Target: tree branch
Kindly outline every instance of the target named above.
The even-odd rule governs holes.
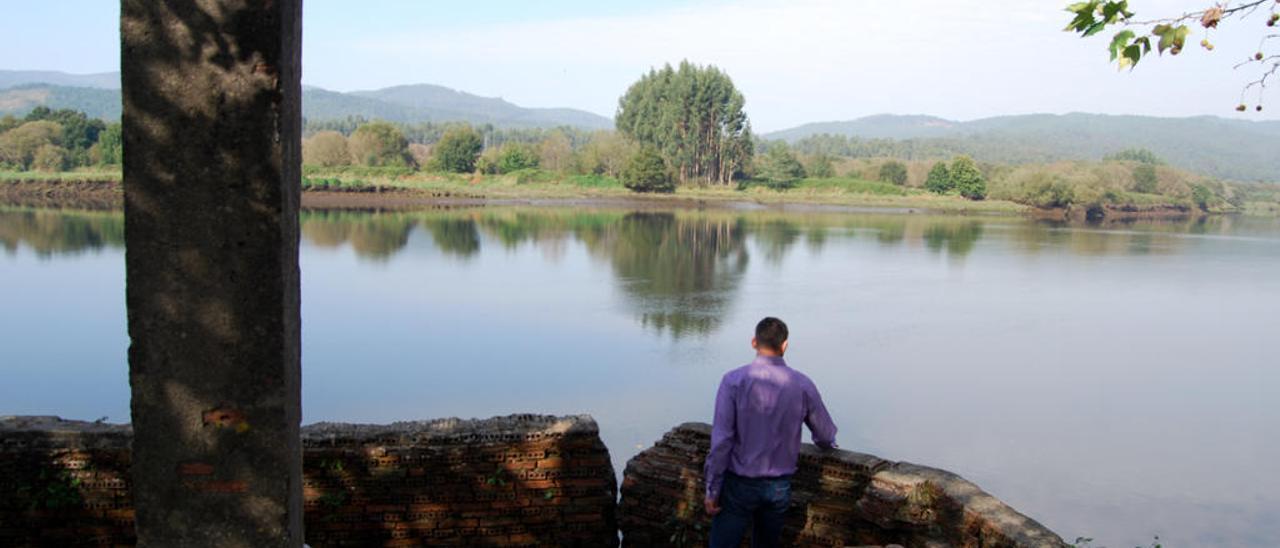
[[[1199,20],[1210,10],[1206,9],[1195,12],[1189,12],[1177,17],[1139,21],[1124,21],[1125,26],[1180,23],[1189,20]],[[1222,13],[1222,18],[1224,19],[1242,11],[1248,10],[1251,12],[1264,4],[1271,3],[1272,0],[1253,0],[1234,7],[1224,7]]]

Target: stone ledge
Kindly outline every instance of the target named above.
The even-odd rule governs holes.
[[[784,544],[799,546],[867,545],[946,546],[996,548],[1067,547],[1060,537],[954,473],[906,462],[895,462],[847,450],[824,450],[804,443],[793,487],[793,503],[784,534]],[[624,474],[619,520],[626,545],[637,546],[703,543],[710,524],[703,511],[702,494],[704,490],[702,468],[710,442],[711,425],[703,423],[685,423],[665,434],[660,441],[629,461]]]
[[[367,424],[320,422],[305,426],[301,430],[303,444],[314,445],[339,439],[351,441],[389,441],[396,438],[402,443],[453,443],[514,441],[571,436],[597,436],[599,432],[597,422],[588,415],[559,416],[527,414],[517,414],[485,419],[469,419],[451,418],[417,421],[402,421],[389,424]]]

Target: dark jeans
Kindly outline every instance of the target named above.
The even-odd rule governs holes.
[[[748,527],[752,526],[751,547],[779,547],[784,518],[790,504],[791,486],[791,476],[773,478],[748,478],[726,472],[723,482],[719,499],[721,510],[712,520],[709,543],[711,548],[735,548],[739,546]]]

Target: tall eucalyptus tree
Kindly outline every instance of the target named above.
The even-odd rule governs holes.
[[[630,87],[620,100],[616,120],[617,129],[629,138],[658,150],[682,184],[728,184],[750,161],[753,150],[750,122],[743,109],[744,99],[727,74],[713,66],[700,66],[684,61],[676,69],[669,65],[651,71]]]

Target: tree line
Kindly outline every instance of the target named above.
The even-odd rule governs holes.
[[[550,129],[496,129],[490,126],[474,127],[466,123],[405,125],[382,121],[363,121],[344,133],[338,129],[320,129],[324,124],[309,125],[313,130],[303,143],[303,164],[326,167],[357,166],[382,167],[398,167],[421,170],[458,173],[506,174],[535,168],[563,174],[619,176],[626,162],[634,153],[635,145],[613,131],[587,131],[566,127]]]
[[[42,106],[34,109],[24,117],[6,116],[0,119],[0,169],[11,171],[35,171],[56,172],[78,167],[120,165],[122,158],[123,143],[120,123],[107,123],[70,109],[53,110]]]
[[[744,110],[745,100],[727,75],[715,67],[682,62],[678,67],[664,66],[641,77],[619,100],[616,131],[586,131],[570,128],[540,129],[499,129],[489,126],[429,123],[408,125],[354,118],[307,123],[309,135],[304,143],[304,163],[322,166],[394,166],[447,172],[501,174],[536,168],[561,173],[615,177],[636,191],[671,191],[678,185],[727,185],[749,175],[756,143]]]

